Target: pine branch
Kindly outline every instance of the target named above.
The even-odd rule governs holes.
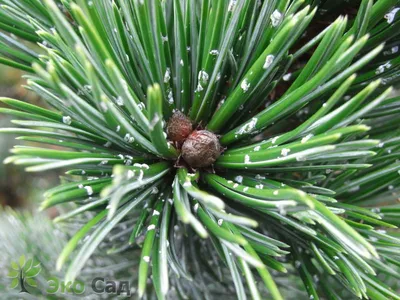
[[[58,169],[66,171],[59,186],[47,191],[41,209],[57,206],[66,208],[56,222],[73,222],[89,212],[91,217],[69,241],[58,260],[58,267],[69,264],[65,279],[74,280],[98,248],[108,248],[109,253],[132,253],[135,244],[143,247],[137,260],[139,296],[202,298],[204,292],[212,299],[220,296],[287,299],[284,289],[293,287],[292,295],[313,298],[344,298],[399,299],[395,284],[383,275],[398,277],[399,240],[397,231],[399,208],[397,203],[399,187],[399,98],[392,95],[392,86],[398,86],[400,76],[399,1],[307,1],[241,0],[233,1],[81,1],[30,0],[23,3],[1,0],[0,28],[10,34],[0,34],[0,62],[27,71],[27,87],[45,100],[53,110],[6,98],[0,98],[8,107],[0,111],[18,117],[15,128],[1,128],[0,132],[22,135],[19,139],[40,144],[15,147],[6,162],[24,166],[30,172]],[[179,142],[164,132],[178,110],[188,117],[194,129]],[[115,234],[122,223],[128,227]],[[153,285],[146,284],[151,273]]]

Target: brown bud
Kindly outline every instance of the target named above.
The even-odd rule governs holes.
[[[191,122],[189,118],[179,111],[176,111],[171,117],[168,122],[167,127],[167,133],[169,140],[176,142],[181,142],[185,140],[190,134],[193,130],[193,127]]]
[[[188,137],[185,141],[182,147],[182,156],[184,160],[188,163],[190,167],[195,168],[199,168],[211,166],[221,154],[221,147],[218,139],[216,135],[210,131],[204,130],[197,131],[193,131]]]

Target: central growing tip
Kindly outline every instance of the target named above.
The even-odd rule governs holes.
[[[221,147],[217,136],[213,133],[207,130],[193,130],[193,125],[190,119],[179,111],[176,111],[168,122],[167,129],[168,138],[172,141],[176,143],[177,147],[181,149],[181,155],[185,162],[192,168],[202,168],[211,166],[221,154]]]

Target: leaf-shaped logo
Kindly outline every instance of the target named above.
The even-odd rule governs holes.
[[[24,267],[25,263],[25,256],[23,255],[21,255],[19,259],[19,265],[21,269]]]
[[[40,263],[31,258],[27,259],[23,254],[18,260],[18,262],[13,261],[11,264],[8,275],[9,278],[12,278],[11,282],[10,287],[14,289],[19,286],[20,290],[20,293],[30,293],[27,289],[28,286],[33,287],[37,287],[37,282],[33,279],[41,272]]]

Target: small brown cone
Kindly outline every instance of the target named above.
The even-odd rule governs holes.
[[[211,166],[217,159],[221,153],[221,147],[217,136],[213,133],[209,131],[205,130],[200,130],[198,131],[193,131],[187,138],[184,143],[182,147],[182,157],[190,167],[195,168],[201,168]]]
[[[190,134],[193,130],[193,126],[189,118],[179,111],[176,111],[171,117],[168,122],[167,127],[167,135],[170,141],[177,142],[183,142]]]

